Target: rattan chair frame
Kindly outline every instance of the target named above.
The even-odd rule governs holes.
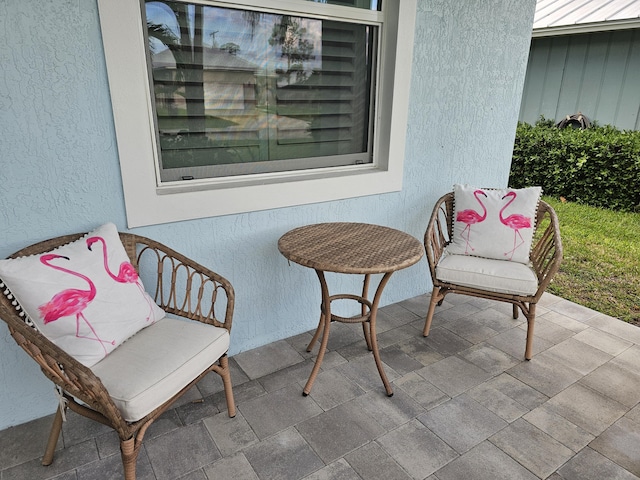
[[[119,437],[125,480],[136,480],[136,461],[147,428],[189,389],[210,372],[216,372],[222,378],[229,417],[234,417],[236,413],[227,354],[218,359],[182,390],[144,417],[134,422],[127,422],[112,400],[106,388],[92,370],[79,362],[49,340],[25,320],[24,312],[15,304],[15,300],[6,295],[0,295],[0,317],[7,323],[12,337],[39,365],[44,375],[54,383],[62,399],[56,412],[42,464],[47,466],[52,463],[66,408],[114,429]],[[204,323],[231,330],[235,298],[234,290],[230,282],[223,277],[168,247],[151,239],[130,233],[119,233],[120,237],[131,262],[144,278],[155,278],[155,285],[145,281],[147,289],[158,305],[168,313]],[[59,237],[37,243],[12,254],[9,258],[41,254],[81,238],[86,233],[78,233]],[[215,304],[224,304],[221,318],[216,317]],[[144,270],[140,271],[141,259],[144,255]],[[226,298],[226,302],[222,302],[221,292]]]
[[[539,201],[536,217],[536,230],[530,256],[530,263],[537,277],[538,287],[534,295],[526,296],[500,293],[443,282],[436,277],[436,267],[453,235],[454,213],[454,192],[448,192],[436,202],[425,233],[424,242],[430,273],[434,285],[423,331],[424,337],[428,336],[436,306],[441,304],[448,293],[456,293],[513,304],[513,318],[517,320],[520,309],[527,319],[527,331],[525,353],[525,359],[530,360],[532,356],[533,336],[537,303],[559,269],[563,258],[563,250],[558,219],[554,209],[544,201]]]

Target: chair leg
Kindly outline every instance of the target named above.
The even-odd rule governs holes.
[[[518,319],[519,315],[519,309],[517,305],[515,304],[513,304],[513,319]]]
[[[65,407],[59,406],[56,412],[51,430],[49,436],[46,449],[42,461],[42,466],[49,466],[53,461],[54,454],[61,430],[63,421],[63,417],[61,409]]]
[[[534,328],[536,309],[536,304],[529,304],[528,314],[526,315],[527,319],[527,334],[526,339],[525,360],[531,360],[532,356],[532,349],[534,333]]]
[[[228,362],[228,358],[225,354],[224,356],[220,358],[220,364],[223,370],[224,374],[221,375],[223,383],[229,418],[234,418],[236,415],[236,410],[232,387],[232,383],[230,373]]]
[[[428,336],[432,321],[436,305],[440,304],[444,296],[440,294],[440,287],[434,287],[431,298],[428,311],[425,322],[425,325],[423,331],[423,336]]]
[[[135,437],[131,438],[126,440],[121,440],[120,443],[121,455],[123,464],[125,480],[136,480],[136,463],[139,449],[135,448]]]

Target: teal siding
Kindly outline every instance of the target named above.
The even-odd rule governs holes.
[[[541,116],[558,121],[567,115],[580,112],[601,125],[610,124],[622,129],[640,130],[640,29],[565,36],[532,38],[528,65],[519,119],[528,123],[535,123]]]

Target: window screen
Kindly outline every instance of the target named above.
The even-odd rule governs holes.
[[[372,163],[373,119],[379,26],[367,24],[173,1],[146,1],[145,6],[150,74],[161,182],[180,180],[299,170]],[[326,2],[377,10],[378,2],[351,0]]]

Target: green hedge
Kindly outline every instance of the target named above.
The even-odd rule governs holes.
[[[509,185],[514,188],[537,185],[542,186],[545,194],[589,205],[625,211],[640,210],[640,131],[622,131],[610,126],[597,126],[582,130],[570,128],[560,129],[554,126],[552,121],[542,119],[534,126],[524,123],[518,123],[510,175]]]

